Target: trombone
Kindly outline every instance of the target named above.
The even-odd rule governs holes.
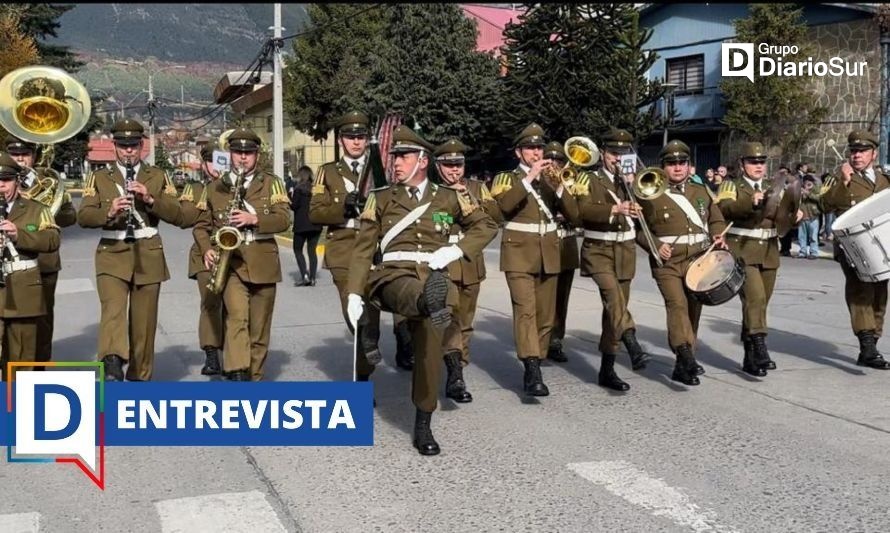
[[[621,173],[620,164],[616,171],[617,176],[622,185],[626,196],[630,199],[635,197],[644,200],[654,200],[666,192],[669,180],[666,174],[660,167],[646,167],[631,145],[630,150],[637,159],[637,164],[642,165],[643,169],[635,179],[632,186],[628,185]],[[646,222],[642,212],[639,212],[638,220],[646,242],[656,263],[661,268],[664,264],[658,252],[659,248],[651,231]]]

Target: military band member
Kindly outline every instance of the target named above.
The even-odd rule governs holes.
[[[188,277],[197,281],[200,298],[200,315],[198,329],[199,345],[205,353],[205,362],[201,370],[202,375],[219,375],[221,371],[219,353],[223,346],[223,309],[221,295],[213,293],[208,289],[211,273],[205,264],[197,237],[189,252],[188,269]],[[208,210],[207,195],[209,186],[220,177],[220,173],[213,165],[213,152],[219,148],[214,140],[205,144],[200,151],[202,162],[202,180],[197,183],[188,183],[179,198],[182,217],[180,225],[183,229],[193,227],[202,213]]]
[[[673,140],[660,151],[659,158],[669,180],[669,187],[665,193],[654,199],[638,199],[644,217],[655,239],[658,250],[651,250],[640,232],[637,236],[637,242],[650,253],[650,263],[652,274],[665,301],[669,346],[678,358],[671,379],[692,386],[700,384],[697,375],[704,372],[694,357],[702,305],[685,288],[684,276],[689,264],[708,248],[711,241],[721,248],[726,246],[722,234],[726,225],[717,203],[713,201],[704,186],[688,181],[690,150],[684,142]],[[658,253],[664,263],[660,268],[651,255]]]
[[[401,314],[407,318],[415,351],[412,388],[412,398],[416,408],[413,444],[423,456],[439,454],[440,449],[430,429],[431,414],[437,407],[437,396],[442,364],[443,331],[451,321],[451,308],[456,304],[457,296],[453,286],[441,271],[462,258],[476,258],[497,233],[497,225],[468,195],[431,182],[427,177],[430,154],[435,148],[411,129],[401,125],[393,133],[393,143],[389,153],[394,154],[393,166],[395,183],[372,192],[361,216],[361,227],[348,276],[348,316],[354,327],[369,307],[379,305],[383,310]],[[456,244],[447,243],[453,225],[460,225],[465,236]],[[380,262],[375,265],[374,256],[380,253]],[[364,305],[363,295],[367,295],[368,305]]]
[[[260,381],[263,376],[264,366],[268,351],[277,285],[282,279],[278,246],[273,236],[290,228],[290,207],[282,180],[260,169],[257,164],[260,139],[251,129],[241,127],[235,130],[228,139],[231,156],[231,170],[206,186],[206,209],[199,215],[193,233],[203,258],[205,268],[212,272],[220,257],[219,251],[211,239],[222,226],[233,226],[239,230],[244,240],[231,252],[228,265],[223,275],[222,300],[225,311],[223,371],[231,381]],[[240,202],[233,203],[236,193],[235,186],[239,187]]]
[[[37,361],[37,342],[38,318],[46,314],[46,304],[42,289],[38,258],[40,254],[57,251],[60,244],[60,233],[48,208],[39,202],[22,197],[19,190],[20,180],[26,179],[26,171],[6,153],[0,152],[0,265],[4,282],[0,289],[0,336],[2,340],[2,353],[0,357],[4,379],[10,379],[6,374],[8,362],[26,362]],[[31,367],[19,367],[27,371]]]
[[[581,275],[592,277],[599,289],[603,307],[599,348],[603,357],[597,382],[601,385],[619,391],[628,391],[630,386],[618,377],[614,369],[619,342],[623,342],[630,356],[633,370],[641,370],[646,367],[649,357],[638,343],[635,333],[635,323],[629,309],[631,282],[635,274],[636,264],[635,225],[633,220],[639,213],[636,198],[628,198],[627,188],[619,181],[624,179],[620,165],[620,156],[632,149],[633,137],[625,130],[612,128],[603,138],[602,167],[594,173],[582,173],[575,188],[585,236],[581,252]]]
[[[775,368],[767,348],[767,310],[773,291],[780,262],[779,249],[779,239],[775,221],[765,216],[765,206],[773,183],[766,176],[767,152],[760,142],[746,142],[742,147],[740,162],[740,177],[722,182],[718,190],[719,207],[726,221],[733,222],[733,227],[729,228],[727,242],[730,250],[736,258],[741,258],[745,264],[745,280],[740,292],[742,304],[742,321],[741,336],[744,348],[743,371],[754,376],[762,377],[767,375],[767,370]]]
[[[60,252],[56,251],[38,254],[38,259],[47,314],[39,317],[37,321],[37,361],[46,362],[52,360],[52,343],[54,327],[54,312],[55,292],[61,265]],[[9,154],[19,165],[33,169],[34,173],[27,177],[22,185],[21,195],[26,198],[31,198],[29,192],[34,190],[37,180],[51,179],[57,181],[56,186],[60,186],[60,177],[52,168],[34,167],[38,148],[33,144],[11,136],[6,140],[6,147]],[[65,192],[62,197],[61,203],[54,217],[55,224],[60,228],[71,226],[76,223],[77,213],[72,203],[69,193]],[[37,366],[36,370],[44,370],[46,366]]]
[[[554,325],[549,344],[547,358],[556,362],[568,362],[563,350],[563,341],[565,333],[569,299],[575,272],[579,265],[579,252],[575,227],[567,221],[560,212],[556,217],[558,225],[557,233],[560,241],[560,273],[558,274],[556,294],[556,305]],[[543,157],[552,161],[551,171],[560,172],[568,162],[562,142],[552,141],[545,146]]]
[[[451,323],[445,331],[443,351],[447,371],[446,386],[446,396],[460,403],[472,402],[472,396],[467,389],[463,375],[462,368],[469,364],[469,343],[474,329],[473,324],[481,283],[486,277],[484,254],[480,253],[473,257],[463,257],[448,264],[449,278],[457,286],[458,302],[454,310]],[[501,221],[500,210],[484,183],[473,180],[467,180],[465,176],[465,155],[467,148],[460,140],[452,138],[436,148],[434,153],[438,172],[444,185],[453,189],[459,193],[468,194],[496,223]],[[460,226],[452,224],[449,239],[450,244],[459,244],[464,235]]]
[[[561,212],[571,223],[578,223],[578,206],[573,196],[560,184],[542,182],[542,171],[551,165],[551,161],[543,158],[544,131],[538,124],[530,124],[514,139],[515,153],[521,163],[514,171],[500,173],[495,177],[492,194],[498,203],[506,221],[501,241],[500,271],[505,272],[513,307],[513,330],[518,356],[525,368],[523,381],[525,393],[532,396],[547,396],[549,391],[542,378],[540,364],[547,354],[555,318],[558,275],[561,270],[560,238],[557,233],[557,214]]]
[[[878,192],[890,188],[890,177],[876,165],[878,140],[870,131],[857,130],[848,134],[848,159],[834,175],[828,178],[822,188],[822,205],[826,213],[834,212],[838,217],[848,210]],[[886,361],[877,349],[877,341],[882,334],[888,295],[888,281],[869,282],[860,280],[836,238],[834,244],[834,258],[840,263],[845,279],[845,297],[851,319],[852,330],[859,340],[860,348],[857,365],[880,369],[890,369],[890,362]]]
[[[117,161],[112,169],[102,169],[89,175],[84,186],[83,197],[78,213],[78,222],[81,227],[103,229],[95,254],[96,280],[101,309],[97,358],[104,363],[106,379],[121,382],[124,378],[123,366],[128,363],[126,379],[132,381],[148,381],[152,377],[160,284],[170,278],[157,225],[161,220],[178,226],[180,214],[175,188],[164,172],[141,161],[144,127],[135,120],[123,119],[116,122],[111,128]],[[135,239],[128,243],[130,235]]]
[[[338,141],[344,154],[340,160],[327,163],[319,169],[312,191],[309,212],[310,221],[315,224],[327,226],[326,241],[324,255],[324,268],[329,270],[340,297],[342,313],[347,324],[351,329],[347,314],[347,284],[351,258],[358,230],[358,204],[361,193],[358,189],[359,181],[369,163],[369,118],[364,113],[353,111],[338,119],[339,131]],[[369,375],[382,358],[378,345],[379,339],[379,314],[377,309],[371,308],[365,314],[361,327],[362,346],[368,357],[359,360],[369,362],[370,366],[360,368],[358,373]],[[413,355],[407,325],[403,318],[394,315],[394,331],[397,342],[396,362],[400,368],[411,370],[413,363]]]

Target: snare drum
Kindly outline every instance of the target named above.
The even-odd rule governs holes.
[[[702,255],[689,264],[684,279],[686,288],[696,300],[705,305],[714,306],[723,304],[733,298],[741,289],[745,280],[745,273],[743,260],[734,258],[732,253],[727,250],[721,250],[715,249],[706,255]]]
[[[832,233],[861,281],[876,282],[890,279],[890,218],[890,189],[884,189],[851,208],[835,220],[831,228]]]

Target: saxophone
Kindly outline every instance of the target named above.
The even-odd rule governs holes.
[[[226,225],[217,230],[210,239],[214,245],[217,257],[212,269],[210,280],[206,287],[212,293],[218,295],[222,293],[227,277],[229,264],[232,252],[240,246],[244,239],[242,232],[234,226]],[[244,174],[243,169],[238,168],[233,186],[234,194],[228,205],[225,221],[228,221],[235,210],[242,208],[242,189]]]

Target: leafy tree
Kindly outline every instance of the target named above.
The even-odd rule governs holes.
[[[11,10],[0,14],[0,78],[12,71],[36,62],[38,56],[36,44],[33,38],[21,31],[19,14]],[[0,128],[0,140],[5,139],[6,132]]]
[[[657,59],[656,55],[643,49],[651,34],[651,30],[639,28],[638,13],[632,4],[544,4],[525,4],[527,11],[505,29],[505,42],[502,51],[507,73],[503,85],[503,113],[509,133],[514,134],[532,121],[541,124],[551,138],[564,139],[574,135],[596,136],[612,126],[627,128],[639,138],[646,136],[661,123],[651,105],[663,96],[664,90],[659,80],[648,81],[644,73]]]
[[[383,47],[384,21],[382,8],[357,4],[309,4],[309,27],[315,29],[302,37],[294,40],[293,49],[294,58],[284,71],[284,108],[296,128],[309,134],[316,140],[323,140],[337,118],[350,110],[364,107],[363,95],[366,90],[371,71],[372,55]]]
[[[49,37],[57,37],[57,30],[61,25],[58,19],[66,12],[77,7],[72,4],[50,4],[19,4],[1,8],[14,10],[19,12],[21,17],[22,30],[36,40],[37,48],[42,64],[57,67],[70,72],[74,72],[78,70],[84,65],[67,46],[49,44],[43,41]]]
[[[726,114],[723,121],[728,127],[753,140],[758,140],[770,147],[779,146],[785,159],[799,152],[818,129],[828,110],[826,106],[819,106],[809,86],[810,77],[765,76],[756,78],[754,84],[746,78],[727,78],[720,84],[726,103]],[[807,38],[805,25],[801,19],[803,8],[797,8],[795,4],[750,4],[750,17],[733,21],[738,42],[766,43],[770,45],[798,45],[799,54],[784,57],[783,62],[795,62],[813,55],[814,46]],[[760,63],[758,53],[755,62]]]
[[[163,143],[156,143],[155,150],[155,166],[163,170],[168,173],[172,173],[175,169],[175,168],[170,159],[170,156]]]

